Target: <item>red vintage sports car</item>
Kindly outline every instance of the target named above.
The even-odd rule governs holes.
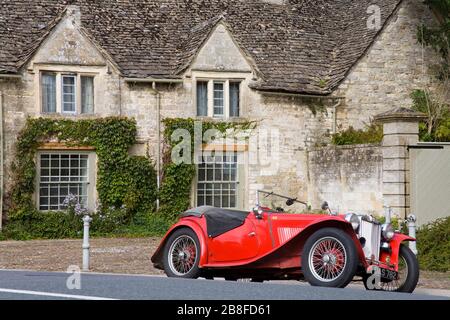
[[[210,207],[199,207],[186,211],[175,225],[169,230],[151,259],[155,267],[164,270],[168,277],[189,278],[206,278],[223,277],[228,280],[249,279],[255,282],[261,282],[265,280],[305,280],[315,286],[343,288],[359,276],[367,289],[404,292],[413,292],[418,282],[419,268],[417,258],[405,243],[416,239],[395,231],[390,224],[381,224],[371,216],[358,215],[351,213],[344,215],[333,215],[326,202],[322,209],[329,210],[330,214],[286,214],[282,208],[272,209],[258,205],[250,212],[246,212]],[[258,195],[277,196],[285,199],[288,206],[300,201],[265,191],[258,191]]]

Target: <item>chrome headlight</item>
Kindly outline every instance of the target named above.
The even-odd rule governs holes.
[[[385,239],[389,241],[394,237],[395,233],[394,229],[391,224],[383,224],[382,227],[382,234],[384,238]]]
[[[352,227],[355,231],[358,230],[358,229],[360,225],[360,221],[359,217],[355,214],[351,213],[349,213],[345,216],[345,220],[351,223]]]

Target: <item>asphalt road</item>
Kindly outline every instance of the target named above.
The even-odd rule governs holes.
[[[81,289],[68,289],[67,282],[70,274],[42,272],[0,270],[0,299],[17,300],[104,300],[110,299],[129,300],[421,300],[450,299],[443,297],[420,294],[408,294],[377,292],[371,292],[361,289],[350,288],[342,289],[333,289],[312,287],[308,285],[294,285],[274,283],[250,283],[203,280],[183,280],[160,277],[93,274],[81,274],[80,279]],[[78,283],[75,281],[68,281],[72,285]]]

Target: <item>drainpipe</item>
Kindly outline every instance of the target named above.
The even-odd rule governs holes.
[[[333,135],[337,133],[337,108],[341,106],[342,100],[343,99],[339,99],[337,103],[336,104],[332,106],[333,112],[333,116],[332,133]]]
[[[158,194],[156,202],[157,211],[159,211],[160,207],[160,203],[159,194],[161,183],[161,131],[160,133],[161,125],[160,123],[161,119],[161,93],[156,88],[156,82],[152,82],[152,88],[155,93],[156,97],[157,111],[157,157],[156,161],[157,181],[157,192]]]
[[[0,231],[2,230],[3,208],[4,182],[4,138],[3,117],[3,94],[0,90]]]

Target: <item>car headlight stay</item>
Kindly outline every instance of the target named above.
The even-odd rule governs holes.
[[[360,221],[359,217],[355,214],[351,213],[349,213],[345,216],[345,220],[351,223],[352,227],[355,231],[358,230],[358,229],[360,225]]]
[[[382,227],[382,234],[384,238],[384,239],[388,240],[392,240],[395,234],[395,231],[391,224],[383,224]]]

